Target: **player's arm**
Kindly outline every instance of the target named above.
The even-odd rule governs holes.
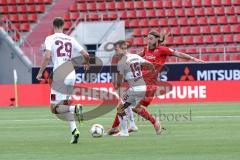
[[[116,90],[120,88],[123,80],[123,75],[119,73],[117,74],[117,78],[115,82],[114,83],[114,89]]]
[[[173,56],[184,59],[188,60],[192,60],[196,62],[199,62],[204,63],[204,61],[196,58],[184,53],[178,51],[174,51]]]
[[[89,68],[89,58],[90,60],[89,53],[85,50],[80,51],[80,54],[83,55],[84,59],[83,65],[84,69],[84,70],[88,70]]]
[[[136,53],[138,55],[142,57],[144,56],[144,50],[141,51]]]
[[[51,52],[52,51],[46,50],[44,56],[44,58],[39,71],[36,78],[37,80],[41,80],[41,79],[43,72],[48,64],[51,58]]]

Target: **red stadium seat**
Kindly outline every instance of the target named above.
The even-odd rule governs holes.
[[[134,41],[134,45],[139,46],[143,46],[144,45],[144,41],[143,38],[135,38]]]
[[[97,10],[96,3],[87,3],[87,10],[92,11],[96,11]]]
[[[240,31],[240,27],[237,23],[237,25],[231,25],[231,32],[234,33],[238,33]]]
[[[215,14],[218,15],[224,15],[225,13],[224,12],[224,8],[222,7],[215,7],[214,10]]]
[[[175,42],[173,43],[178,45],[183,43],[183,39],[182,36],[177,36],[179,37],[175,37],[174,41]]]
[[[127,12],[122,12],[120,18],[120,19],[124,19],[122,20],[127,19]]]
[[[225,9],[224,13],[228,15],[234,15],[235,14],[234,7],[232,6],[228,7],[224,7],[224,11]]]
[[[178,9],[175,9],[176,14],[178,17],[182,17],[185,16],[185,10],[181,8],[176,8]]]
[[[129,27],[136,27],[140,26],[140,22],[136,19],[134,19],[129,22]]]
[[[165,15],[168,17],[175,17],[175,10],[173,9],[166,9],[165,11]]]
[[[0,5],[6,5],[7,4],[7,0],[0,0]]]
[[[144,10],[137,10],[136,13],[137,17],[140,18],[146,18],[146,11]],[[152,10],[151,9],[151,11],[152,11]]]
[[[222,25],[221,27],[221,31],[219,32],[224,33],[230,33],[231,31],[231,27],[228,25]]]
[[[215,6],[221,6],[222,4],[221,5],[221,0],[212,0],[212,5]]]
[[[134,3],[131,1],[126,1],[125,4],[125,8],[130,10],[133,9],[134,9]]]
[[[220,61],[220,56],[217,54],[213,54],[212,57],[212,59],[210,60],[215,61]]]
[[[156,11],[156,16],[159,17],[165,17],[165,13],[163,9],[159,9],[157,10]]]
[[[7,0],[7,4],[10,5],[15,5],[16,4],[16,0]]]
[[[168,24],[167,19],[159,19],[159,24],[162,28],[162,26],[167,26]]]
[[[210,35],[206,35],[208,36],[204,36],[204,42],[210,44],[208,43],[213,43],[213,37]]]
[[[28,15],[26,14],[19,14],[19,22],[28,22]]]
[[[237,48],[235,47],[226,47],[226,53],[237,53]]]
[[[193,44],[193,37],[191,36],[184,36],[183,41],[184,44]]]
[[[218,24],[227,24],[227,17],[225,16],[219,16],[218,19]]]
[[[47,4],[51,4],[52,2],[52,0],[44,0],[44,3]]]
[[[87,19],[91,21],[98,21],[99,19],[99,15],[97,14],[91,14],[93,13],[87,15]]]
[[[78,8],[76,3],[75,3],[71,5],[70,4],[69,11],[74,12],[78,11]]]
[[[234,42],[233,37],[233,35],[225,35],[224,38],[224,42],[229,43],[233,43]]]
[[[30,26],[29,23],[22,23],[20,26],[20,31],[26,32],[30,30]]]
[[[198,16],[204,16],[205,15],[204,10],[204,8],[195,8],[195,15]]]
[[[191,16],[195,16],[194,11],[196,11],[192,8],[186,8],[185,11],[185,15],[190,17]]]
[[[141,29],[137,28],[136,27],[133,31],[133,36],[138,36],[136,37],[142,36]]]
[[[79,15],[79,13],[77,12],[70,12],[70,19],[74,21],[78,19]]]
[[[235,42],[239,42],[240,40],[240,34],[239,33],[234,35],[234,40]]]
[[[187,35],[191,34],[190,29],[190,27],[182,27],[181,30],[181,34],[186,35]]]
[[[214,42],[217,43],[223,43],[224,41],[224,39],[222,35],[214,35]]]
[[[64,26],[64,30],[69,30],[71,28],[72,24],[69,20],[68,22],[65,22]]]
[[[209,55],[205,54],[203,54],[201,58],[201,60],[208,62],[210,59]]]
[[[154,1],[154,8],[160,9],[164,7],[163,6],[162,1]]]
[[[143,36],[147,36],[150,30],[150,28],[143,28],[142,30],[142,34]]]
[[[195,44],[203,44],[203,36],[195,36],[194,41]]]
[[[206,50],[207,53],[215,53],[216,51],[216,47],[208,47]]]
[[[143,1],[134,1],[134,8],[137,9],[144,9],[144,5]]]
[[[10,21],[13,22],[18,22],[18,14],[10,14],[9,17]]]
[[[162,1],[163,3],[163,8],[172,8],[172,1]]]
[[[178,18],[178,25],[183,26],[187,25],[188,23],[188,21],[186,17],[182,17]]]
[[[36,12],[40,13],[44,13],[45,11],[45,5],[36,5]]]
[[[182,6],[182,0],[175,0],[174,2],[173,0],[172,6],[175,8],[181,8]]]
[[[125,28],[129,28],[129,21],[127,20],[124,21],[125,25]]]
[[[192,26],[191,29],[191,34],[200,34],[200,27],[198,26]]]
[[[206,0],[202,1],[202,6],[207,7],[205,6],[210,6],[208,7],[212,6],[211,1],[212,0]]]
[[[149,9],[153,9],[154,8],[153,5],[153,1],[149,0],[151,1],[144,1],[144,8]]]
[[[229,16],[228,19],[228,23],[231,24],[238,24],[238,20],[237,16]]]
[[[139,27],[148,27],[148,19],[140,19],[139,22]]]
[[[34,5],[28,5],[27,8],[27,12],[31,13],[35,13],[36,11],[36,6]]]
[[[168,21],[168,25],[171,26],[177,26],[178,24],[177,23],[177,19],[175,18],[169,18]]]
[[[188,8],[192,7],[192,0],[186,0],[182,1],[182,6],[185,7],[190,7]]]
[[[37,14],[33,13],[32,14],[28,14],[28,20],[31,22],[36,22],[37,20]]]
[[[190,17],[188,21],[188,24],[191,25],[197,25],[198,23],[198,19],[195,17]],[[202,17],[200,18],[204,18],[206,17]],[[200,20],[199,22],[201,22]]]
[[[124,10],[125,9],[124,2],[116,2],[115,5],[116,9],[119,10]]]
[[[232,5],[236,6],[234,5],[239,6],[240,6],[240,1],[238,0],[233,0],[232,3]]]
[[[216,25],[217,26],[211,26],[211,33],[217,34],[220,33],[220,26]]]
[[[85,3],[81,3],[79,4],[78,5],[78,10],[83,12],[87,11],[87,7]]]
[[[240,59],[240,54],[239,53],[237,54],[233,54],[233,56],[232,60],[239,61]]]
[[[231,0],[222,0],[222,5],[225,6],[231,6],[232,4]]]
[[[68,12],[66,13],[64,13],[63,18],[65,21],[70,21],[71,20],[70,15]]]
[[[136,11],[134,10],[131,10],[127,11],[127,18],[131,19],[135,19],[136,17]]]
[[[105,2],[100,2],[102,3],[97,3],[97,10],[100,11],[105,11],[106,9]],[[116,4],[117,4],[117,3],[116,2]]]
[[[8,7],[6,6],[0,6],[0,10],[2,14],[7,14],[8,12]]]
[[[213,16],[207,18],[208,24],[209,24],[213,25],[218,24],[217,19],[217,17]]]
[[[44,0],[34,0],[34,3],[37,4],[44,4]]]
[[[229,54],[225,54],[225,61],[230,61],[231,59],[231,55]],[[228,51],[228,53],[229,53],[229,52]]]
[[[171,35],[169,38],[168,36],[166,43],[170,45],[173,45],[174,43],[173,37]]]
[[[215,13],[214,14],[214,9],[210,7],[206,7],[205,10],[205,15],[209,16],[210,15],[214,15]]]
[[[158,19],[150,19],[149,22],[149,26],[154,27],[155,27],[159,26],[158,21]]]
[[[16,4],[19,5],[24,5],[26,3],[27,5],[27,0],[16,0]],[[33,2],[35,1],[31,1],[31,4],[35,3]]]
[[[193,6],[198,7],[202,7],[202,1],[200,0],[194,0],[192,3]]]
[[[18,5],[17,8],[17,12],[20,13],[26,13],[27,11],[27,9],[25,5]]]
[[[240,13],[240,6],[236,6],[234,7],[235,9],[235,13],[239,15]]]
[[[205,17],[199,17],[198,20],[197,20],[199,25],[206,25],[207,23],[207,18]]]
[[[17,6],[10,6],[9,4],[8,9],[8,13],[17,13]]]
[[[116,20],[118,18],[118,14],[115,12],[111,13],[108,13],[108,20]]]
[[[106,4],[106,9],[111,10],[115,10],[115,3],[114,2],[110,2]]]

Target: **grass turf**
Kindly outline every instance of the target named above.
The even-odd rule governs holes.
[[[138,117],[135,117],[140,132],[131,134],[130,137],[114,137],[92,138],[89,132],[90,126],[95,123],[102,124],[106,128],[111,125],[114,115],[114,111],[94,120],[88,121],[79,127],[81,134],[79,143],[75,145],[70,145],[69,143],[71,136],[67,123],[59,120],[53,115],[52,115],[47,107],[34,107],[0,108],[0,159],[37,160],[45,160],[49,159],[53,160],[74,159],[100,160],[136,159],[140,160],[153,159],[160,159],[169,160],[173,159],[184,160],[214,160],[239,159],[240,153],[240,103],[217,103],[207,104],[203,103],[201,104],[171,104],[153,105],[148,108],[151,113],[158,115],[160,110],[162,122],[167,129],[162,136],[156,136],[153,128],[149,122],[145,121]]]

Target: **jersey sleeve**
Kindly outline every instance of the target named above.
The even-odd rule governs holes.
[[[78,53],[82,51],[83,50],[85,49],[73,38],[73,44],[74,50]]]
[[[48,37],[46,37],[44,44],[45,45],[45,49],[51,51],[51,39]]]
[[[138,56],[139,60],[141,64],[142,64],[147,62],[149,62],[140,56]]]
[[[172,54],[176,51],[172,49],[167,47],[161,46],[159,48],[161,55],[164,55],[169,56],[174,55]]]

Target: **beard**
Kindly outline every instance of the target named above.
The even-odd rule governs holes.
[[[156,48],[157,44],[158,43],[150,44],[152,43],[148,43],[148,47],[149,49],[153,49]]]

